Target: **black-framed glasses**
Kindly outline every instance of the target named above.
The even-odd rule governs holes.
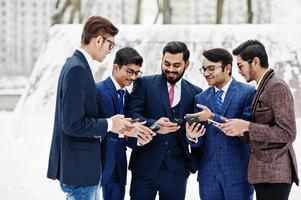
[[[104,39],[106,43],[106,41],[109,42],[109,50],[111,50],[116,46],[115,42],[110,40],[107,38],[102,36]]]
[[[128,76],[130,76],[130,77],[134,75],[134,73],[136,77],[140,77],[142,74],[142,72],[140,71],[136,71],[127,67],[124,66]],[[123,66],[119,66],[120,70],[122,67]]]
[[[109,50],[111,50],[116,46],[115,42],[110,40],[106,37],[99,35],[94,36],[96,37],[101,36],[104,40],[104,42],[108,42],[109,44]]]
[[[205,68],[206,67],[203,67],[199,68],[199,70],[203,75],[204,73],[205,75],[206,71],[210,74],[214,72],[216,68],[222,67],[222,65],[218,66],[210,65],[209,66]]]

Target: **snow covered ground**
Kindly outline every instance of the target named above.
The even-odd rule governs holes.
[[[61,199],[65,198],[64,193],[60,190],[58,182],[46,178],[46,174],[48,161],[48,155],[50,146],[52,126],[48,119],[39,117],[39,118],[25,116],[17,116],[11,112],[0,112],[0,121],[1,133],[0,148],[0,178],[1,182],[0,193],[0,199],[5,200],[19,199],[28,200],[36,200],[41,199],[46,200]],[[189,178],[187,188],[186,199],[191,200],[198,200],[198,185],[196,181],[196,176],[192,174]],[[297,139],[294,145],[296,151],[300,172],[301,158],[301,118],[297,119],[298,129],[298,134]],[[290,197],[291,200],[299,200],[301,197],[301,190],[294,185]],[[128,193],[126,195],[126,199],[130,199]]]

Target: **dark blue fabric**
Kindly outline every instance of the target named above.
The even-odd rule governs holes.
[[[147,126],[150,126],[161,117],[166,117],[170,119],[174,117],[184,119],[184,116],[188,113],[192,113],[194,105],[194,96],[202,90],[194,85],[183,79],[181,86],[181,99],[177,108],[178,110],[175,114],[170,107],[167,83],[162,75],[154,75],[152,76],[145,76],[136,80],[127,105],[127,116],[133,118],[140,118],[140,120],[145,121]],[[129,169],[135,174],[154,181],[161,172],[162,167],[166,166],[168,174],[186,173],[195,171],[195,166],[188,151],[188,144],[186,140],[185,123],[183,123],[179,131],[167,134],[157,134],[151,142],[141,147],[137,150],[133,150],[130,159]],[[183,185],[186,179],[181,179],[181,182],[172,182],[177,185]],[[161,188],[167,186],[168,182],[161,182]],[[130,190],[135,191],[139,191],[140,189],[134,187]],[[145,197],[146,195],[140,194]]]
[[[192,144],[193,151],[198,153],[193,154],[199,159],[198,170],[198,181],[202,184],[210,184],[215,183],[217,174],[222,174],[224,181],[220,184],[236,184],[241,183],[250,188],[250,193],[253,192],[252,186],[248,184],[247,177],[247,171],[250,152],[250,145],[245,143],[238,137],[233,137],[227,136],[217,128],[212,125],[205,122],[206,134],[200,138],[197,144]],[[215,104],[215,88],[211,87],[196,96],[196,103],[205,105],[215,113],[221,112],[219,113],[228,119],[235,118],[250,120],[251,114],[251,105],[255,92],[255,88],[249,85],[232,80],[226,95],[220,112]],[[234,187],[225,187],[223,189],[225,193],[236,193]],[[196,113],[200,111],[200,108],[195,108]],[[215,199],[215,197],[211,195],[211,199]],[[220,116],[215,118],[220,120]],[[205,191],[202,193],[210,193]],[[217,194],[213,192],[212,195]]]
[[[215,102],[216,108],[218,111],[218,113],[219,115],[222,109],[223,103],[222,96],[224,92],[223,90],[218,90],[215,94]]]
[[[110,196],[112,195],[111,191],[117,191],[113,194],[116,194],[123,189],[126,184],[127,168],[126,145],[135,144],[137,143],[137,139],[131,138],[127,141],[123,138],[119,138],[117,134],[109,132],[107,136],[103,141],[103,146],[102,150],[103,154],[103,174],[101,182],[105,189],[104,193],[109,192],[104,196]],[[118,93],[113,82],[109,76],[106,80],[97,83],[96,85],[99,97],[102,104],[102,109],[105,117],[109,117],[113,116],[117,114],[121,114],[121,110],[125,109],[121,100],[124,99],[124,104],[126,104],[129,94],[123,90],[124,94],[124,98],[120,97],[118,99]],[[119,184],[118,185],[116,179],[118,179]]]
[[[76,50],[72,56],[68,58],[61,71],[58,81],[54,126],[51,145],[48,168],[47,177],[53,179],[58,179],[62,183],[69,185],[84,186],[90,186],[98,184],[101,172],[101,149],[100,138],[105,138],[107,131],[107,122],[102,112],[101,107],[96,90],[94,80],[89,66],[84,56],[80,51]]]

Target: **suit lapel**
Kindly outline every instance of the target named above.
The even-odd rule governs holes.
[[[78,50],[77,49],[74,53],[75,57],[76,56],[82,61],[89,72],[88,75],[89,73],[90,78],[93,82],[95,86],[96,87],[93,75],[90,67],[84,55]]]
[[[188,103],[189,103],[191,102],[187,99],[193,98],[190,93],[189,94],[187,82],[183,79],[182,78],[181,89],[181,98],[179,104],[180,102],[179,113],[179,117],[181,117],[185,115],[186,113],[186,108]]]
[[[172,116],[172,112],[169,104],[169,96],[167,86],[167,82],[165,80],[162,75],[160,75],[159,80],[160,95],[161,101],[163,105],[164,109],[166,112],[169,118],[173,117]]]
[[[216,109],[215,102],[215,88],[212,86],[210,89],[209,95],[210,107],[212,108],[211,111],[212,109],[214,113],[216,113],[219,111]]]
[[[223,115],[224,116],[232,100],[236,94],[237,91],[236,82],[237,84],[236,80],[233,79],[227,91],[226,95],[224,99],[223,106],[221,111],[221,115]]]
[[[257,89],[254,99],[253,98],[251,109],[252,107],[252,113],[251,118],[252,120],[255,112],[256,103],[257,105],[260,96],[269,80],[275,73],[273,69],[269,69],[263,77],[260,83],[260,84]]]
[[[110,95],[112,99],[112,101],[114,105],[115,110],[114,113],[119,113],[120,108],[119,110],[118,98],[115,86],[113,82],[109,76],[105,81],[105,83],[109,91]]]

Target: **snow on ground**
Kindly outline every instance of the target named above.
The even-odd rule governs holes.
[[[25,200],[36,200],[41,199],[45,200],[64,199],[65,197],[64,193],[60,190],[58,182],[46,178],[49,151],[51,138],[52,124],[49,120],[53,120],[41,117],[37,118],[25,116],[15,116],[15,114],[11,112],[0,112],[1,141],[0,142],[0,168],[0,178],[2,185],[0,188],[0,198],[3,200],[10,200],[18,198]],[[188,181],[186,199],[190,200],[194,200],[198,199],[198,185],[196,181],[196,175],[191,175]],[[297,139],[294,145],[296,151],[300,172],[301,158],[301,118],[297,119],[298,129],[298,134]],[[301,198],[301,190],[294,185],[290,197],[291,200],[297,200]],[[129,199],[128,190],[128,186],[127,189],[126,199]],[[128,179],[128,185],[130,183]]]

